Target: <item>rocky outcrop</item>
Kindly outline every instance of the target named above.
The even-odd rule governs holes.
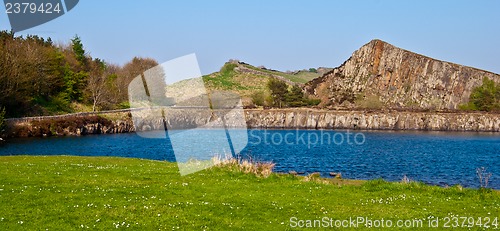
[[[97,115],[97,113],[85,115],[73,115],[38,117],[12,119],[8,119],[7,122],[6,137],[27,137],[62,136],[76,136],[96,134],[110,134],[134,132],[135,128],[132,122],[129,118],[129,112],[121,112],[119,117],[112,119],[105,118]]]
[[[470,94],[473,88],[481,85],[483,78],[487,77],[500,84],[500,75],[486,71],[434,59],[399,48],[380,40],[373,40],[356,51],[352,55],[345,63],[326,74],[306,84],[305,89],[307,93],[322,99],[322,106],[343,106],[347,108],[371,107],[400,109],[404,110],[423,109],[457,109],[459,105],[468,102]]]
[[[364,130],[411,130],[434,131],[463,131],[486,132],[500,132],[500,115],[492,113],[463,113],[417,112],[383,111],[341,111],[298,109],[291,109],[289,110],[248,110],[245,112],[248,126],[254,128],[266,128],[281,129],[285,128],[314,129],[341,129]]]
[[[236,113],[231,113],[225,114],[225,126],[231,128],[240,128],[245,127],[252,128],[275,129],[341,129],[364,130],[411,130],[434,131],[463,131],[486,132],[500,132],[500,115],[493,113],[468,113],[446,112],[419,112],[385,111],[340,111],[330,110],[300,109],[297,108],[293,109],[271,109],[267,110],[255,109],[247,109],[244,111],[246,124],[240,124],[242,118]],[[214,128],[224,128],[219,112],[209,113],[191,112],[185,111],[172,116],[166,122],[167,126],[173,129],[177,129],[182,127],[172,127],[173,124],[180,124],[184,125],[183,129],[199,127]],[[143,119],[138,126],[139,130],[148,130],[143,128],[147,125],[149,129],[158,130],[163,130],[163,121]]]
[[[225,114],[225,127],[234,128],[290,129],[340,129],[363,130],[412,130],[435,131],[462,131],[485,132],[500,132],[500,115],[492,113],[419,112],[383,111],[347,111],[300,109],[272,109],[268,110],[248,109],[244,112],[246,124],[238,122],[242,119],[239,114]],[[164,122],[163,120],[143,118],[139,123],[134,123],[128,112],[121,112],[122,116],[114,116],[120,119],[97,119],[65,116],[61,118],[48,117],[28,118],[8,120],[9,137],[56,136],[74,136],[94,134],[111,134],[164,129],[164,124],[183,124],[190,128],[205,126],[207,128],[220,128],[224,127],[220,116],[216,113],[179,113]]]

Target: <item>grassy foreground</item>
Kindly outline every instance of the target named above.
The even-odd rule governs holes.
[[[312,179],[306,182],[303,177],[273,174],[266,178],[244,173],[230,167],[218,167],[181,177],[175,163],[123,158],[96,158],[59,156],[53,157],[37,157],[20,156],[16,157],[0,157],[0,230],[60,230],[89,229],[109,230],[117,228],[139,230],[224,230],[242,229],[257,230],[286,230],[300,224],[298,220],[310,220],[328,218],[339,220],[360,217],[372,219],[382,219],[396,221],[402,219],[421,219],[424,225],[421,229],[427,229],[429,219],[449,217],[488,217],[492,219],[500,217],[500,194],[496,191],[463,189],[459,187],[443,188],[414,183],[406,184],[385,182],[380,180],[364,182],[348,181],[338,181],[326,184],[320,179]],[[440,219],[439,225],[443,229],[444,221]],[[295,223],[289,220],[296,216]],[[474,225],[473,230],[480,229]],[[357,226],[362,229],[367,227]]]

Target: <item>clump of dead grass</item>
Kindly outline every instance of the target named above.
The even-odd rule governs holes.
[[[212,159],[214,166],[223,167],[228,167],[233,168],[246,174],[253,174],[259,177],[267,178],[271,175],[274,168],[275,164],[271,162],[257,162],[250,158],[250,159],[235,158],[230,155],[224,155],[226,156],[218,155],[214,156]]]

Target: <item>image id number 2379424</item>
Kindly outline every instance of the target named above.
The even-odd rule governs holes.
[[[52,4],[54,3],[46,2],[47,3],[41,2],[29,2],[17,3],[13,3],[7,2],[9,3],[5,3],[5,7],[7,15],[8,14],[58,14],[62,12],[63,10],[60,3]]]

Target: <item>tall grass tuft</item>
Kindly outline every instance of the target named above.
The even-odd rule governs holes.
[[[239,158],[235,158],[230,155],[226,155],[222,156],[223,155],[217,155],[212,158],[214,166],[235,168],[237,170],[247,174],[253,174],[259,177],[267,178],[271,175],[274,168],[275,164],[271,162],[259,162],[253,161],[250,157],[250,160]]]

